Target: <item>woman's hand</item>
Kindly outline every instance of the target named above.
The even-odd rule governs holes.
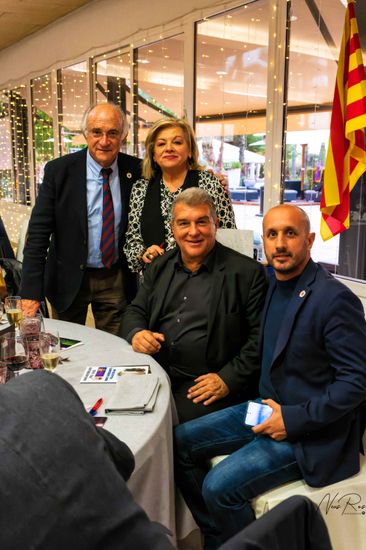
[[[146,250],[142,256],[142,261],[146,264],[150,264],[155,258],[164,254],[164,249],[161,247],[157,245],[150,245]]]

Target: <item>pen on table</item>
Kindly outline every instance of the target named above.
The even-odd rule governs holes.
[[[103,402],[103,398],[101,398],[97,400],[97,401],[89,411],[89,414],[93,416],[95,416],[98,410],[102,404]]]

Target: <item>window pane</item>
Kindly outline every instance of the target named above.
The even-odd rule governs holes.
[[[59,107],[60,142],[62,155],[69,153],[75,152],[85,146],[85,140],[82,134],[81,129],[82,116],[89,105],[89,87],[87,63],[83,62],[61,69],[59,72],[58,79],[60,88]]]
[[[12,157],[12,141],[10,115],[10,105],[9,92],[3,91],[0,94],[0,199],[8,200],[12,202],[13,198],[13,185],[14,177]]]
[[[142,157],[144,153],[144,143],[147,131],[155,121],[165,116],[183,117],[183,113],[184,55],[184,47],[183,34],[171,38],[165,39],[145,47],[137,48],[137,67],[138,97],[138,156]]]
[[[10,121],[11,147],[11,154],[12,170],[6,173],[11,176],[10,188],[12,188],[12,192],[7,184],[7,196],[14,202],[21,204],[30,205],[30,183],[29,160],[29,146],[28,137],[29,133],[26,94],[26,86],[19,87],[5,92],[4,97],[7,104],[8,113],[5,117],[4,125],[9,129],[8,125]],[[6,162],[7,166],[10,159],[9,154],[9,144],[6,145],[8,157]],[[5,99],[8,98],[8,103]]]
[[[123,53],[97,62],[95,65],[96,83],[96,98],[98,103],[102,103],[108,101],[119,105],[126,115],[129,125],[131,118],[130,108],[131,102],[131,64],[130,53]],[[130,131],[121,150],[127,153],[133,154],[133,145],[131,141],[131,133]]]
[[[197,24],[196,65],[197,82],[196,87],[196,132],[202,159],[206,165],[227,174],[238,228],[253,229],[258,243],[261,232],[261,219],[257,216],[259,209],[260,191],[264,183],[264,141],[266,118],[268,48],[268,25],[269,1],[259,0],[242,7],[205,20]]]
[[[288,84],[288,108],[286,146],[286,171],[284,200],[296,200],[311,218],[312,230],[317,232],[312,255],[315,260],[323,262],[330,271],[357,278],[366,278],[366,256],[365,251],[366,237],[363,216],[366,204],[363,198],[365,194],[364,186],[359,182],[351,196],[351,220],[355,220],[348,231],[323,243],[320,233],[320,201],[326,155],[328,144],[331,113],[338,60],[343,30],[345,11],[345,3],[338,0],[323,0],[318,5],[320,12],[316,13],[310,11],[308,3],[301,0],[293,0],[292,7],[289,75]]]
[[[52,75],[48,74],[31,80],[32,109],[34,136],[33,150],[34,154],[35,182],[37,191],[43,179],[44,169],[45,164],[54,157],[54,142],[53,119],[53,94],[51,76]]]

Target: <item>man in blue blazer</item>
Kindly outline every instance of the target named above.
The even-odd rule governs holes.
[[[84,115],[83,131],[87,144],[87,149],[55,159],[46,165],[44,177],[30,221],[24,255],[22,287],[21,292],[25,314],[32,315],[37,310],[39,303],[46,296],[60,319],[84,324],[88,307],[91,303],[97,328],[118,333],[122,313],[134,290],[134,278],[128,270],[123,251],[124,237],[127,226],[130,193],[133,184],[140,176],[140,160],[118,152],[128,130],[125,116],[117,105],[105,103],[91,106]],[[111,265],[104,264],[101,248],[103,209],[103,180],[102,169],[110,169],[109,184],[113,204],[114,220],[114,247]]]
[[[364,424],[362,409],[366,395],[366,326],[362,304],[354,294],[309,257],[314,238],[307,215],[300,208],[290,205],[280,205],[269,210],[263,220],[263,241],[268,262],[273,268],[275,276],[270,283],[263,314],[261,330],[261,375],[258,402],[262,401],[272,409],[271,416],[252,428],[244,424],[248,403],[241,404],[176,427],[176,480],[205,536],[205,550],[217,549],[220,543],[254,520],[250,499],[285,482],[302,478],[311,486],[322,486],[339,481],[359,472],[359,455]],[[216,455],[232,453],[209,472],[207,460]]]

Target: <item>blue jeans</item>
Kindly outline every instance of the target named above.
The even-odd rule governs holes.
[[[205,538],[205,550],[215,550],[219,545],[255,519],[250,500],[260,494],[282,484],[302,477],[295,458],[292,445],[286,441],[277,442],[269,437],[255,435],[250,428],[244,425],[244,420],[247,404],[243,403],[176,426],[175,432],[176,457],[175,472],[176,482]],[[221,454],[231,454],[214,468],[209,469],[208,459]]]

